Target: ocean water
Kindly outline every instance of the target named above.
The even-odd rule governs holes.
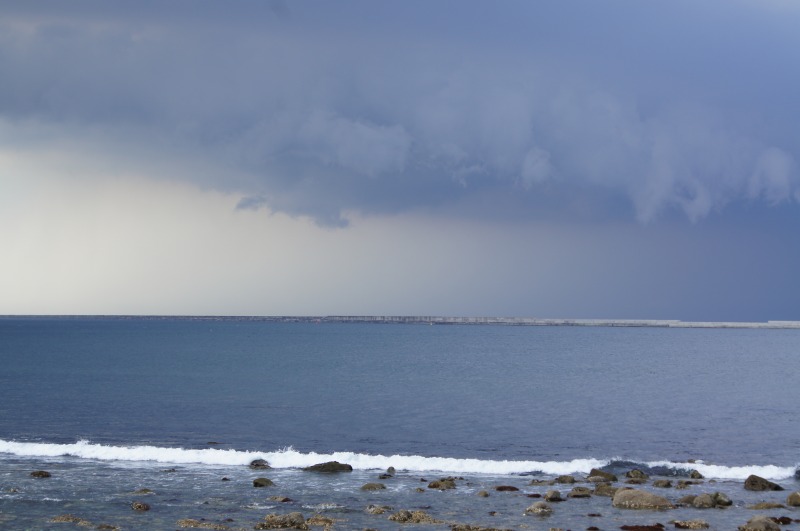
[[[252,528],[266,513],[297,511],[334,517],[337,529],[400,528],[399,524],[363,511],[371,503],[411,509],[424,508],[443,521],[533,529],[551,527],[522,514],[529,498],[547,488],[528,485],[532,478],[546,479],[562,474],[585,475],[595,466],[622,473],[634,466],[663,477],[686,476],[694,468],[707,478],[702,488],[729,491],[738,507],[764,498],[741,489],[741,481],[753,472],[798,491],[795,471],[800,461],[800,412],[796,379],[800,365],[800,330],[483,326],[442,326],[341,323],[279,322],[239,319],[4,318],[0,320],[0,527],[27,529],[65,528],[49,518],[67,513],[123,529],[174,529],[179,518],[200,518],[233,528]],[[586,529],[589,507],[601,507],[608,522],[647,522],[654,517],[611,510],[607,499],[561,511],[564,524]],[[300,467],[331,460],[349,463],[356,469],[351,474],[321,475],[300,471]],[[517,485],[521,495],[493,495],[484,506],[476,506],[476,493],[500,484]],[[358,489],[391,465],[399,474],[385,481],[386,491],[364,493]],[[428,491],[427,481],[445,476],[463,477],[455,492]],[[273,470],[254,471],[245,466],[256,457],[269,460]],[[129,503],[138,496],[153,507],[146,513],[133,513]],[[253,489],[252,478],[265,475],[277,484],[269,489]],[[718,528],[733,527],[733,517],[714,516]],[[32,479],[31,470],[50,470],[52,478]],[[268,499],[275,494],[293,499],[283,504]]]

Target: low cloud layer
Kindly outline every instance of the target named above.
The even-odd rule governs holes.
[[[345,224],[348,211],[367,215],[434,209],[477,218],[574,216],[596,220],[625,218],[647,224],[677,213],[695,222],[739,204],[775,205],[800,203],[800,151],[797,52],[800,47],[800,9],[791,3],[730,1],[650,3],[476,2],[234,2],[144,2],[133,7],[99,2],[5,3],[0,9],[0,120],[3,126],[2,149],[53,149],[69,141],[127,165],[163,166],[161,173],[208,188],[240,195],[239,208],[261,208],[312,217],[321,224]]]

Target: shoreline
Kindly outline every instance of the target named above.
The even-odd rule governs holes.
[[[564,327],[600,327],[647,328],[752,329],[800,329],[800,321],[776,320],[761,322],[715,321],[695,321],[644,319],[566,319],[560,318],[439,316],[400,315],[396,316],[381,315],[274,316],[194,315],[0,315],[0,319],[8,320],[19,319],[42,320],[54,319],[59,320],[171,320],[216,321],[276,322],[289,323],[360,323],[385,324],[451,325],[547,326]]]

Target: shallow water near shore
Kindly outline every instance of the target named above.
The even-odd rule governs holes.
[[[124,528],[175,528],[179,518],[194,518],[249,529],[267,513],[300,511],[307,517],[318,512],[339,520],[337,529],[400,528],[384,516],[364,513],[368,504],[425,510],[438,520],[513,529],[588,528],[613,529],[625,524],[703,517],[719,529],[734,529],[755,513],[743,508],[759,501],[785,501],[785,493],[752,493],[741,488],[743,479],[754,473],[781,483],[788,491],[799,490],[794,476],[800,453],[800,414],[794,382],[800,348],[799,330],[608,328],[281,323],[248,320],[40,318],[0,318],[0,527],[31,529],[69,526],[47,520],[62,513]],[[646,468],[653,477],[682,477],[697,468],[706,482],[686,490],[655,489],[671,499],[712,490],[727,492],[735,504],[731,510],[678,509],[664,513],[613,510],[609,498],[574,499],[557,505],[548,521],[522,514],[542,488],[528,485],[531,479],[568,474],[585,475],[594,466],[623,472],[633,467]],[[334,459],[354,465],[353,473],[325,476],[300,471],[301,467]],[[359,489],[390,465],[399,471],[384,491],[364,492]],[[425,482],[448,475],[464,477],[453,492],[430,490]],[[140,515],[129,508],[137,488],[154,491],[142,498],[152,509]],[[253,471],[245,465],[259,456],[271,462],[273,470]],[[268,476],[276,487],[253,489],[253,477]],[[493,485],[516,485],[522,492],[494,492]],[[32,479],[31,470],[50,470],[52,478]],[[294,502],[269,502],[271,495],[289,496]],[[490,491],[490,498],[478,498],[480,489]]]

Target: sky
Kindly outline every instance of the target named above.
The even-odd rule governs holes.
[[[561,1],[389,0],[385,1],[143,0],[135,2],[6,0],[0,10],[0,314],[331,315],[435,315],[726,321],[800,320],[800,2],[789,0]]]

